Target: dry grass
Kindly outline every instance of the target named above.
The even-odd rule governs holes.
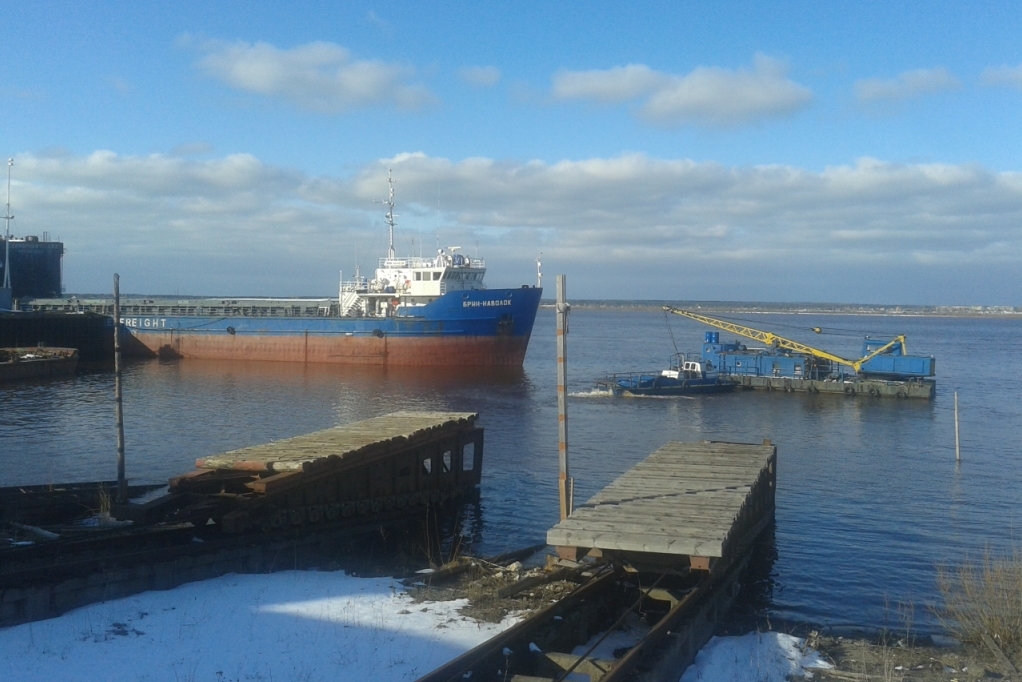
[[[1017,549],[1012,552],[998,555],[987,552],[981,561],[965,561],[953,567],[943,566],[938,568],[937,585],[944,599],[944,606],[936,612],[942,623],[950,632],[963,641],[982,645],[982,635],[989,635],[1010,658],[1022,654],[1022,550]]]
[[[99,511],[99,515],[105,518],[109,518],[111,507],[111,498],[104,485],[100,485],[98,491]]]

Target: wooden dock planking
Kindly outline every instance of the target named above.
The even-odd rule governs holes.
[[[547,543],[560,547],[675,555],[713,559],[725,557],[734,543],[762,527],[773,511],[776,476],[776,448],[766,440],[762,445],[712,442],[690,443],[668,443],[603,489],[547,532]]]
[[[196,460],[196,467],[200,469],[233,469],[249,471],[269,471],[281,473],[292,471],[307,471],[332,460],[354,459],[362,463],[376,454],[389,454],[402,443],[424,438],[465,423],[472,424],[478,415],[472,413],[436,412],[398,412],[387,415],[274,442],[240,449]]]
[[[230,534],[254,529],[262,531],[324,522],[355,522],[356,518],[372,515],[378,518],[413,513],[421,506],[439,505],[472,493],[480,481],[483,453],[483,430],[474,424],[478,414],[463,412],[399,412],[296,437],[222,453],[196,460],[198,470],[172,479],[159,511],[172,510],[177,519],[193,512],[200,524],[209,518]]]

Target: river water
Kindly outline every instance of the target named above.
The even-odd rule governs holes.
[[[836,627],[903,627],[900,605],[913,604],[912,626],[923,631],[935,626],[927,607],[939,599],[934,579],[937,566],[1022,544],[1022,370],[1022,319],[945,318],[763,314],[743,317],[753,326],[816,345],[846,357],[857,357],[864,332],[881,339],[907,333],[910,352],[937,357],[937,396],[933,402],[756,392],[674,399],[615,399],[590,393],[593,380],[605,372],[660,368],[673,350],[698,351],[706,327],[652,310],[576,308],[570,315],[568,342],[570,457],[580,503],[667,441],[717,440],[760,443],[766,437],[778,446],[777,506],[772,565],[760,588],[763,611],[772,618]],[[190,470],[196,458],[404,409],[477,411],[486,433],[481,501],[470,528],[475,555],[489,555],[544,540],[546,529],[558,520],[554,316],[549,308],[540,311],[524,370],[506,372],[358,368],[280,363],[142,362],[127,365],[123,376],[128,477],[135,483],[156,482]],[[116,465],[112,373],[98,371],[73,378],[0,388],[0,486],[116,478]],[[954,462],[953,391],[959,392],[962,463]],[[831,333],[820,337],[806,330],[816,325]]]

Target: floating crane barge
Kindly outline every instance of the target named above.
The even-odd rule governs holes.
[[[763,348],[750,348],[740,342],[720,343],[720,332],[706,332],[702,352],[704,363],[743,388],[790,392],[827,393],[860,396],[933,399],[935,392],[935,359],[931,356],[914,356],[908,354],[905,335],[899,335],[887,343],[868,338],[864,340],[861,359],[853,360],[774,334],[700,314],[664,305],[664,310],[763,343]]]

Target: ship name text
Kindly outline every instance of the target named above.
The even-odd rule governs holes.
[[[161,329],[166,328],[167,318],[129,317],[127,318],[122,317],[120,321],[122,326],[130,328],[144,328]]]
[[[509,299],[501,299],[497,300],[480,300],[482,301],[469,300],[463,301],[463,308],[478,307],[505,306],[511,306],[513,302]]]

